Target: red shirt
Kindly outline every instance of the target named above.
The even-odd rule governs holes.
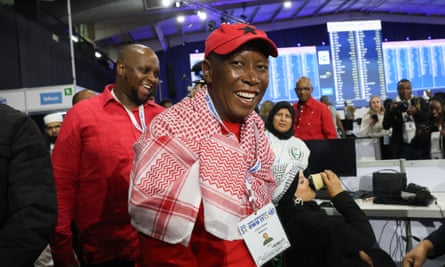
[[[229,241],[217,238],[206,231],[204,225],[204,212],[201,204],[189,246],[187,248],[180,244],[169,244],[140,233],[140,247],[141,251],[139,267],[158,266],[169,264],[169,266],[186,267],[209,267],[213,266],[224,267],[252,267],[256,266],[243,240],[239,240]],[[228,130],[240,138],[241,127],[240,123],[224,122]],[[223,133],[229,133],[223,127]]]
[[[79,233],[78,240],[82,247],[83,258],[86,263],[93,264],[107,261],[118,258],[128,260],[136,260],[138,253],[138,238],[135,229],[131,226],[128,211],[128,201],[129,179],[134,155],[133,145],[141,133],[134,125],[124,107],[114,99],[110,92],[114,85],[108,85],[102,94],[78,103],[70,109],[64,119],[52,156],[55,181],[57,191],[58,219],[51,245],[56,266],[75,262],[71,238],[71,220],[75,220]],[[144,106],[145,120],[147,126],[152,119],[165,109],[149,100]],[[140,126],[138,108],[131,110]]]
[[[292,104],[295,112],[294,131],[294,136],[298,137],[303,140],[318,139],[333,139],[337,138],[337,134],[333,119],[332,114],[326,105],[316,100],[311,97],[303,106],[302,104],[299,112],[299,102]]]

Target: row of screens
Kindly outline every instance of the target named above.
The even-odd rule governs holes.
[[[295,84],[299,77],[306,76],[311,79],[314,89],[312,96],[317,99],[324,95],[328,96],[330,101],[338,108],[343,107],[345,100],[357,107],[367,106],[371,96],[376,95],[384,99],[397,97],[397,82],[402,79],[409,79],[412,83],[414,95],[421,96],[427,88],[434,91],[445,90],[445,39],[409,41],[391,42],[380,42],[380,31],[361,32],[354,37],[360,38],[360,49],[350,41],[352,37],[347,33],[336,33],[334,37],[336,44],[329,46],[314,46],[279,48],[279,57],[270,59],[270,82],[263,100],[294,102],[298,100],[295,90]],[[203,53],[190,54],[190,62],[192,66],[203,59]],[[200,79],[192,74],[192,80]]]

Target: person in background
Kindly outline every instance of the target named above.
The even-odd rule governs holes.
[[[420,242],[403,257],[402,263],[402,267],[421,267],[425,262],[427,258],[433,259],[445,254],[445,224],[442,224],[439,228],[429,234],[425,239]]]
[[[187,96],[191,97],[194,97],[198,91],[205,87],[206,85],[205,81],[202,79],[194,81],[193,80],[194,85],[191,89],[189,95]]]
[[[371,96],[369,103],[369,111],[364,114],[361,122],[360,129],[358,133],[358,137],[379,137],[383,136],[389,132],[383,128],[384,108],[382,104],[381,99],[377,96]]]
[[[252,214],[255,207],[260,208],[270,203],[275,182],[270,170],[274,157],[264,132],[264,124],[260,116],[254,111],[264,94],[269,82],[269,56],[278,56],[277,48],[264,32],[252,25],[238,24],[223,24],[209,35],[205,43],[205,59],[202,65],[203,75],[207,86],[198,91],[194,97],[187,97],[156,117],[135,145],[135,162],[132,172],[129,205],[133,225],[139,231],[140,251],[139,266],[229,267],[251,267],[256,266],[238,229],[240,220]]]
[[[45,142],[44,137],[33,120],[23,113],[4,104],[0,104],[0,120],[2,125],[0,129],[0,180],[2,184],[0,188],[0,266],[17,267],[31,266],[47,245],[57,220],[56,194],[50,158]]]
[[[274,105],[273,101],[267,100],[262,103],[258,112],[259,114],[262,118],[265,123],[266,123],[268,116],[271,110]]]
[[[412,94],[412,86],[410,81],[406,79],[402,79],[397,84],[398,95],[395,101],[387,101],[387,106],[385,106],[385,112],[383,120],[383,127],[386,131],[392,128],[392,132],[390,142],[393,151],[392,156],[395,159],[404,158],[408,160],[412,160],[421,158],[421,149],[415,147],[410,143],[416,134],[416,130],[426,125],[428,120],[428,108],[424,99],[419,97],[414,97]]]
[[[345,119],[348,120],[352,120],[352,122],[355,118],[355,108],[352,104],[352,102],[348,101],[344,101],[344,111]]]
[[[316,100],[312,97],[313,87],[309,78],[304,76],[296,82],[296,93],[299,99],[300,100],[293,105],[296,116],[294,123],[294,135],[303,140],[332,138],[333,139],[337,138],[337,133],[331,113],[326,105]]]
[[[293,136],[293,124],[295,117],[294,109],[290,103],[286,101],[282,101],[275,104],[270,111],[266,121],[265,127],[266,127],[265,133],[272,149],[275,154],[275,160],[272,166],[272,172],[276,169],[285,168],[290,163],[303,170],[307,169],[310,151],[306,144],[300,138]],[[282,266],[283,262],[282,254],[276,256],[263,266],[265,267]],[[281,184],[277,186],[285,186],[285,184]]]
[[[165,108],[168,108],[172,106],[173,104],[173,102],[172,101],[168,99],[163,99],[165,100],[160,101],[159,105]]]
[[[374,266],[373,261],[366,251],[371,250],[376,244],[376,239],[374,233],[367,217],[348,193],[344,191],[337,175],[330,170],[326,170],[320,174],[333,206],[340,213],[342,218],[327,215],[325,211],[314,201],[316,194],[308,179],[304,177],[301,168],[291,163],[280,169],[272,169],[277,182],[277,187],[274,193],[273,201],[277,206],[277,211],[291,245],[284,253],[284,261],[287,266],[336,267],[345,267]],[[380,267],[384,265],[374,265]]]
[[[188,96],[191,97],[192,97],[201,89],[206,86],[206,83],[204,79],[203,80],[202,63],[204,61],[200,61],[196,63],[195,63],[192,68],[191,71],[194,75],[194,76],[198,78],[197,80],[192,81],[193,87],[192,87]]]
[[[116,65],[116,84],[107,85],[101,94],[78,102],[68,111],[56,143],[52,158],[53,163],[59,213],[57,224],[51,243],[51,248],[55,266],[79,266],[78,259],[82,262],[82,266],[117,266],[121,267],[134,266],[139,250],[137,232],[131,225],[128,210],[128,195],[130,171],[134,157],[133,144],[146,127],[157,114],[161,113],[164,109],[152,101],[147,101],[159,83],[159,61],[154,51],[145,45],[133,44],[123,48],[119,53]],[[71,222],[76,224],[78,232],[77,242],[80,246],[81,252],[77,259],[73,252]]]
[[[343,127],[343,124],[341,120],[340,116],[337,112],[336,108],[335,107],[329,100],[328,96],[323,96],[320,98],[320,102],[325,104],[328,108],[331,111],[334,123],[335,128],[337,129],[338,137],[346,138],[346,133]]]
[[[432,90],[430,89],[428,89],[424,91],[423,94],[423,98],[424,98],[426,102],[430,102],[428,101],[433,97]]]
[[[275,154],[275,160],[274,165],[278,165],[286,163],[293,162],[303,170],[307,168],[310,154],[310,151],[306,144],[300,139],[294,136],[293,135],[293,123],[295,115],[292,105],[286,101],[281,101],[274,105],[270,112],[266,122],[266,129],[265,133]]]
[[[72,104],[73,106],[77,103],[82,100],[84,100],[97,95],[97,94],[95,91],[87,89],[84,89],[79,91],[74,94],[72,100]]]
[[[440,159],[445,158],[445,144],[444,146],[445,138],[445,99],[437,96],[433,96],[429,101],[429,123],[422,126],[417,132],[415,136],[412,141],[412,145],[422,150],[421,159]]]
[[[51,113],[44,116],[43,119],[45,127],[45,132],[47,137],[48,145],[50,153],[52,153],[57,137],[60,131],[61,126],[64,118],[65,112],[57,112],[55,113]]]

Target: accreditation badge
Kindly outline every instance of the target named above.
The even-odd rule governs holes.
[[[238,225],[239,230],[256,264],[259,266],[263,265],[274,257],[290,247],[290,243],[287,238],[286,234],[280,221],[274,205],[269,203],[257,211],[241,221]]]

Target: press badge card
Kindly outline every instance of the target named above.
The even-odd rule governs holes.
[[[290,246],[290,242],[288,240],[285,232],[278,217],[274,204],[270,203],[263,207],[256,212],[241,221],[238,225],[239,230],[254,260],[259,267],[264,264],[275,256],[282,252]]]

